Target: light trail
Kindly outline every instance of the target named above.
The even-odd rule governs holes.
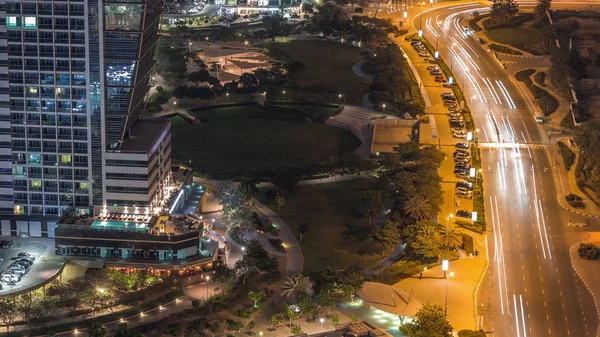
[[[505,94],[507,98],[507,100],[511,109],[515,110],[517,109],[515,104],[510,95],[510,94],[502,82],[498,80],[496,81],[501,88],[501,89]]]
[[[519,337],[521,336],[520,331],[520,324],[518,314],[517,304],[516,295],[513,295],[513,301],[515,312],[515,319],[516,325],[517,337]]]
[[[522,336],[527,337],[527,331],[525,317],[524,311],[523,300],[522,295],[519,295],[520,304],[521,310],[521,316],[523,324],[523,329],[524,335]]]

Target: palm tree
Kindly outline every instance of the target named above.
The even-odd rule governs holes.
[[[287,278],[283,285],[281,287],[281,295],[288,297],[294,297],[300,294],[312,295],[313,293],[311,280],[307,277],[300,274],[298,274]]]
[[[426,198],[419,196],[413,196],[406,202],[403,208],[406,213],[412,218],[418,221],[431,217],[431,206],[429,202]]]
[[[457,226],[453,224],[451,224],[446,227],[441,229],[441,232],[443,243],[446,248],[446,250],[453,249],[462,243],[462,236]]]

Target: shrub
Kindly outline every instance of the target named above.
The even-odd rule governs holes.
[[[241,318],[248,318],[250,317],[252,312],[247,308],[242,308],[235,311],[234,315]]]
[[[594,260],[598,258],[599,253],[599,249],[592,244],[588,243],[581,243],[579,248],[578,249],[578,254],[580,258],[590,260]]]
[[[515,74],[515,78],[520,81],[526,84],[529,90],[536,100],[542,111],[545,116],[549,115],[554,112],[558,108],[559,104],[558,100],[547,91],[537,86],[531,81],[530,76],[535,73],[535,69],[526,69],[519,72]]]
[[[301,334],[302,332],[302,330],[299,324],[292,324],[291,329],[291,333],[295,335]]]
[[[461,337],[486,337],[486,335],[483,330],[476,331],[474,330],[462,330],[458,332],[458,336]]]
[[[467,234],[461,233],[462,239],[462,243],[461,247],[466,253],[470,255],[474,253],[474,243],[473,238],[472,236]]]
[[[570,170],[571,166],[574,164],[575,156],[574,152],[565,144],[563,142],[559,141],[557,144],[564,162],[565,166],[567,170]]]
[[[547,86],[545,82],[546,77],[546,73],[543,71],[539,71],[534,75],[534,79],[537,84],[543,87],[545,87]]]
[[[567,203],[568,201],[569,205],[575,208],[582,209],[586,207],[586,206],[581,197],[572,193],[566,196]]]
[[[507,54],[516,55],[522,55],[522,53],[520,51],[504,46],[492,43],[490,45],[489,43],[489,48],[494,51]]]

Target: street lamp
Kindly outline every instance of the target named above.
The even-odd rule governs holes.
[[[422,23],[423,9],[423,5],[425,4],[424,0],[422,3],[421,1],[421,8],[420,21],[419,32],[420,32],[419,36],[422,36]]]
[[[478,97],[475,95],[474,94],[471,98],[471,105],[473,105],[473,100]]]
[[[259,335],[262,337],[263,336],[263,332],[261,331],[260,330]]]
[[[323,327],[324,319],[325,318],[320,318],[320,323],[322,328]]]
[[[228,97],[230,96],[229,93],[226,93],[226,95],[229,103],[230,98]]]
[[[386,105],[387,104],[382,104],[383,111],[385,111]]]
[[[431,1],[429,1],[432,8],[434,1],[435,0],[430,0]]]
[[[448,275],[450,276],[446,278],[446,287],[445,304],[445,317],[447,317],[448,301],[448,294],[449,278],[454,276],[454,273],[452,272],[451,271]]]
[[[210,278],[211,277],[207,275],[208,276],[205,276],[206,284],[206,288],[207,298],[208,296],[208,285]]]

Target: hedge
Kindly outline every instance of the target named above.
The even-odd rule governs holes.
[[[526,69],[516,73],[515,78],[519,81],[524,82],[531,93],[534,97],[538,105],[541,109],[544,115],[547,116],[554,112],[558,109],[559,103],[557,99],[547,91],[533,83],[530,77],[532,75],[536,72],[534,69]]]
[[[517,55],[522,55],[522,52],[518,51],[519,50],[514,49],[504,46],[493,43],[491,43],[490,45],[489,43],[489,48],[494,51],[506,54]]]
[[[575,154],[574,153],[567,145],[560,141],[558,141],[557,144],[564,162],[566,169],[569,170],[574,163],[575,158]]]

